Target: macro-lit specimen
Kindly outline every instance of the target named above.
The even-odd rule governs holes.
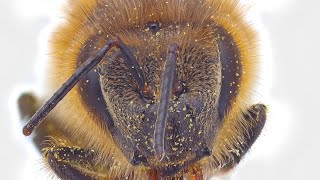
[[[246,10],[237,0],[80,0],[70,1],[66,9],[65,21],[59,27],[50,40],[51,46],[50,70],[45,74],[48,92],[46,97],[37,97],[27,92],[19,98],[20,113],[25,117],[31,118],[23,130],[24,135],[29,135],[33,132],[36,145],[42,152],[47,165],[62,179],[207,179],[219,172],[225,172],[237,165],[260,134],[266,119],[266,107],[262,104],[253,104],[251,101],[257,75],[257,36],[255,30],[245,21]],[[46,103],[43,99],[52,96],[51,92],[61,87]]]

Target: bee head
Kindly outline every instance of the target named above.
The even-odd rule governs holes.
[[[44,106],[24,128],[24,134],[29,135],[55,105],[79,82],[78,86],[81,98],[89,106],[89,110],[100,116],[104,111],[106,115],[101,116],[106,123],[114,141],[129,161],[134,165],[142,164],[153,168],[166,175],[174,174],[206,156],[210,156],[215,137],[221,124],[221,113],[219,109],[219,102],[223,76],[220,55],[219,42],[224,38],[219,36],[221,30],[213,17],[216,10],[205,1],[154,1],[144,0],[139,3],[125,1],[129,4],[116,3],[108,5],[98,4],[94,12],[89,16],[96,19],[91,21],[87,19],[82,22],[87,24],[88,29],[80,30],[86,32],[82,46],[77,58],[78,69],[67,82]],[[107,40],[107,45],[103,46]],[[102,17],[101,12],[105,13]]]
[[[170,20],[158,19],[148,19],[141,25],[119,31],[113,35],[121,38],[123,42],[118,48],[107,54],[106,60],[99,64],[99,76],[102,93],[108,108],[111,114],[114,127],[111,131],[114,139],[129,161],[135,165],[141,163],[155,168],[165,174],[173,174],[205,156],[210,155],[212,142],[220,123],[217,107],[220,91],[221,71],[216,38],[212,27],[214,23],[199,24],[195,21],[185,21],[174,19]]]

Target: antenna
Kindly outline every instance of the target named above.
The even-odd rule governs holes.
[[[168,109],[170,98],[172,91],[176,73],[176,60],[179,52],[178,49],[178,45],[175,43],[173,43],[169,46],[168,51],[167,60],[165,66],[162,84],[161,86],[160,99],[155,126],[154,137],[155,141],[154,144],[155,154],[156,158],[160,161],[162,161],[165,155],[164,143],[166,123],[167,123]]]
[[[46,103],[36,112],[24,127],[23,129],[23,133],[25,136],[29,136],[34,130],[43,120],[48,114],[65,96],[87,73],[99,63],[110,49],[114,46],[118,44],[118,39],[114,39],[116,40],[112,40],[108,41],[106,45],[98,51],[95,55],[91,57],[81,65],[69,79],[62,85]]]

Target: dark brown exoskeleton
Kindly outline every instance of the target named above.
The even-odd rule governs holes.
[[[35,113],[39,100],[29,94],[24,94],[19,100],[20,110],[25,117],[32,117],[23,130],[24,135],[29,135],[40,125],[36,130],[36,143],[42,152],[49,165],[61,179],[204,179],[213,176],[216,172],[232,168],[238,163],[260,134],[266,120],[266,107],[261,104],[251,105],[251,95],[256,70],[254,66],[256,60],[256,34],[246,23],[237,1],[213,0],[192,0],[188,1],[178,0],[125,0],[121,1],[109,0],[81,0],[73,4],[68,12],[67,23],[58,30],[59,34],[52,37],[55,43],[52,48],[54,64],[50,72],[58,75],[57,79],[51,80],[51,88],[66,83]],[[47,120],[41,123],[51,110],[56,107],[55,116],[49,116]],[[40,143],[46,135],[51,137],[44,145]]]

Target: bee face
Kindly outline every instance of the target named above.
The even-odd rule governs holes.
[[[150,44],[150,46],[131,46],[144,76],[146,86],[151,88],[149,94],[141,91],[130,73],[121,56],[116,52],[108,56],[109,61],[101,64],[99,68],[100,82],[104,99],[112,114],[115,127],[125,137],[116,137],[121,139],[119,144],[123,147],[125,153],[131,154],[137,152],[148,160],[150,165],[183,163],[188,160],[195,160],[197,151],[211,143],[215,128],[219,126],[220,121],[218,117],[217,109],[211,108],[217,106],[221,75],[220,66],[212,36],[205,36],[203,40],[199,40],[199,44],[195,43],[194,37],[187,38],[183,41],[178,41],[183,35],[178,34],[185,29],[164,29],[157,32],[165,34],[157,41],[157,35],[152,32],[143,33],[138,39],[143,39],[138,44]],[[155,159],[154,137],[161,96],[162,85],[165,66],[167,55],[167,48],[170,42],[175,42],[183,48],[180,52],[176,62],[175,76],[176,80],[173,84],[173,89],[170,93],[170,99],[166,106],[166,110],[168,114],[164,140],[166,156],[164,160],[160,162]],[[207,47],[200,44],[206,41],[212,45]]]
[[[221,84],[221,67],[218,49],[216,23],[209,18],[205,20],[206,24],[195,19],[188,19],[182,20],[175,17],[164,19],[160,13],[166,10],[158,8],[153,13],[154,19],[147,19],[140,24],[132,27],[125,26],[121,29],[116,29],[121,33],[114,33],[127,44],[134,55],[142,72],[143,85],[150,88],[147,93],[139,89],[139,85],[132,76],[128,67],[119,50],[115,50],[107,55],[106,60],[98,66],[98,77],[106,106],[112,114],[113,131],[118,132],[113,134],[116,141],[130,162],[133,154],[147,160],[143,162],[148,166],[166,169],[169,165],[179,166],[203,157],[200,151],[213,143],[213,138],[220,124],[221,120],[218,115],[218,102]],[[165,158],[161,161],[157,160],[155,154],[155,140],[154,135],[161,95],[162,84],[168,47],[172,42],[179,45],[179,53],[176,63],[174,88],[170,94],[170,99],[166,106],[168,113],[167,122],[165,127],[164,144]],[[101,42],[106,34],[101,33]],[[207,6],[202,4],[201,9]],[[130,16],[127,21],[134,18]]]
[[[96,149],[100,158],[109,163],[97,162],[109,177],[124,176],[130,172],[144,178],[141,173],[151,169],[156,171],[162,177],[180,177],[191,167],[193,174],[203,174],[226,165],[231,161],[237,161],[237,156],[241,157],[240,149],[248,149],[259,134],[263,124],[252,131],[260,131],[251,137],[245,137],[244,132],[255,125],[250,122],[257,119],[265,119],[264,107],[255,107],[257,114],[251,114],[242,100],[249,97],[246,90],[251,84],[252,68],[248,54],[254,55],[252,48],[255,36],[252,30],[247,28],[237,9],[236,1],[225,2],[216,0],[200,1],[164,1],[142,0],[125,1],[121,3],[110,0],[91,1],[85,6],[81,3],[74,7],[68,20],[74,24],[63,27],[60,31],[66,31],[68,35],[55,35],[54,39],[62,42],[53,46],[54,54],[69,61],[55,60],[65,66],[54,67],[54,71],[68,74],[71,68],[81,69],[86,62],[96,56],[97,50],[102,49],[109,39],[118,39],[111,43],[114,47],[102,57],[102,62],[88,72],[72,91],[76,95],[68,98],[69,102],[79,102],[78,107],[90,116],[71,117],[70,121],[80,121],[83,128],[68,127],[74,132],[82,132],[85,143],[79,143],[86,149]],[[121,166],[116,174],[109,168],[114,166]],[[91,132],[85,131],[88,124],[96,131]],[[78,11],[83,12],[77,19],[72,16]],[[193,170],[200,165],[200,170]],[[61,107],[69,107],[67,103]],[[60,113],[62,118],[64,113]]]

